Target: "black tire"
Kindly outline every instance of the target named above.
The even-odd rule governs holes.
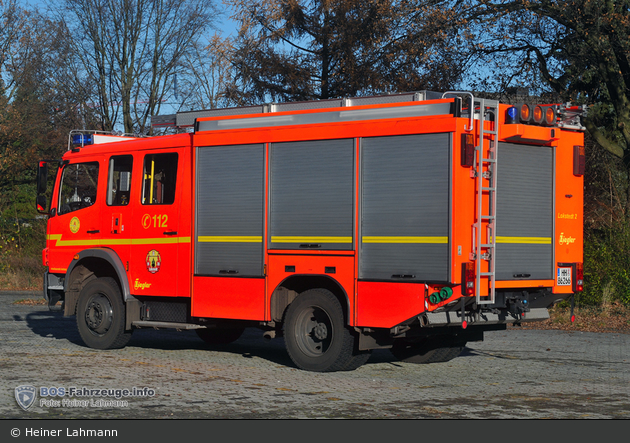
[[[198,336],[205,342],[211,345],[220,345],[229,344],[239,339],[242,335],[245,329],[241,327],[236,327],[234,328],[200,328],[195,330]]]
[[[286,349],[291,359],[298,368],[309,371],[320,372],[327,372],[355,370],[369,359],[369,353],[361,353],[355,352],[356,339],[346,325],[341,304],[330,291],[323,289],[313,289],[304,292],[291,303],[287,310],[284,325],[284,333]]]
[[[78,301],[76,316],[78,331],[83,341],[88,347],[98,349],[115,349],[124,347],[130,340],[133,331],[125,331],[125,308],[120,290],[116,281],[108,277],[93,279],[81,290]]]
[[[401,361],[409,363],[422,364],[438,363],[450,361],[460,355],[464,348],[465,344],[452,345],[448,346],[442,346],[432,341],[425,341],[418,343],[397,341],[390,350],[394,357]]]
[[[362,351],[359,353],[355,353],[352,357],[350,361],[340,370],[344,371],[351,371],[356,369],[360,367],[368,361],[371,356],[371,350],[366,351]]]

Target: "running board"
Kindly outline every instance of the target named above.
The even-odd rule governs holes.
[[[182,330],[190,330],[195,329],[206,328],[206,326],[196,324],[184,323],[167,322],[157,321],[134,321],[131,325],[140,328],[150,328],[161,329],[166,328]]]
[[[509,313],[479,312],[481,313],[469,312],[465,312],[465,319],[469,326],[482,325],[515,323],[541,321],[546,320],[550,318],[547,308],[534,308],[526,313],[524,317]],[[428,312],[420,316],[420,324],[426,327],[462,325],[461,311],[457,311],[439,312]]]

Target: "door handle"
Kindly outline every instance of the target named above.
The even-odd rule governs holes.
[[[166,231],[162,234],[169,236],[177,235],[177,231]]]
[[[101,231],[99,230],[88,230],[87,233],[89,234],[93,234],[98,233]]]
[[[219,270],[219,274],[225,274],[234,275],[239,274],[239,271],[237,270],[232,269],[228,269],[226,270]]]

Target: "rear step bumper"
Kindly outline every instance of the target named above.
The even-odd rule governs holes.
[[[477,325],[504,324],[522,322],[544,321],[550,318],[547,308],[533,308],[523,316],[518,316],[505,311],[497,313],[491,312],[465,312],[465,320],[470,326]],[[419,318],[422,327],[450,326],[462,324],[462,320],[461,311],[451,311],[447,312],[430,312],[422,314]]]

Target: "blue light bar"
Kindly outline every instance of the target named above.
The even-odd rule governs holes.
[[[73,146],[80,146],[89,145],[93,144],[93,139],[92,135],[84,134],[76,134],[72,135],[72,142]]]

